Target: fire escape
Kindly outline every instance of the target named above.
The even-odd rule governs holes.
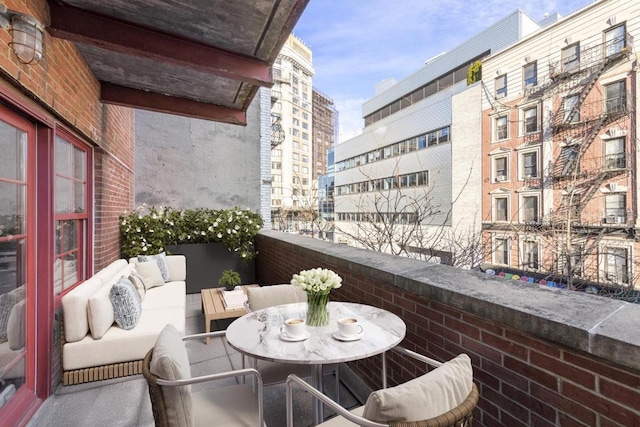
[[[277,102],[281,102],[282,92],[278,90],[272,89],[271,92],[271,149],[273,149],[284,142],[286,134],[282,126],[281,105],[279,109],[274,108]],[[274,68],[273,70],[274,76],[274,80],[283,84],[289,84],[288,80],[282,73],[280,69]]]
[[[602,74],[628,60],[631,56],[632,38],[629,33],[608,42],[585,47],[572,56],[564,56],[561,61],[550,63],[548,80],[540,85],[529,89],[526,94],[526,98],[546,98],[559,94],[565,94],[552,116],[551,127],[555,141],[560,141],[560,149],[553,164],[551,174],[553,184],[564,196],[551,221],[554,226],[563,227],[569,218],[574,226],[582,225],[581,214],[587,204],[606,181],[628,172],[630,164],[628,156],[624,151],[613,154],[606,154],[596,159],[586,157],[593,142],[604,128],[629,116],[632,107],[624,85],[612,96],[606,96],[593,102],[585,103]],[[618,216],[611,219],[605,216],[602,221],[605,226],[625,227],[627,223],[626,215]]]

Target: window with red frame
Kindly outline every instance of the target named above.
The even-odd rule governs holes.
[[[54,294],[59,295],[72,286],[86,278],[86,244],[88,215],[87,188],[87,150],[80,146],[61,136],[56,136],[55,145],[55,250],[54,271]]]

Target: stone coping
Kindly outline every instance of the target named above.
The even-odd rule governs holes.
[[[306,257],[323,261],[419,295],[477,316],[518,329],[539,338],[551,341],[636,370],[640,370],[640,334],[637,329],[640,318],[640,305],[584,293],[543,286],[455,268],[448,266],[420,261],[276,231],[262,231],[259,235],[295,246],[297,253]]]

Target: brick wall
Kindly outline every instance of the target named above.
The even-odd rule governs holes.
[[[640,425],[640,372],[540,338],[506,324],[497,323],[488,316],[478,316],[415,292],[410,292],[392,284],[399,275],[390,273],[395,267],[389,267],[386,272],[377,258],[359,255],[356,262],[348,260],[343,246],[336,246],[334,257],[331,249],[297,245],[306,243],[303,237],[291,236],[272,238],[273,232],[258,236],[257,278],[260,283],[287,283],[293,274],[303,269],[321,267],[333,269],[343,278],[344,286],[331,292],[332,300],[356,302],[382,307],[403,318],[407,326],[407,334],[402,346],[441,360],[448,360],[460,353],[467,353],[472,359],[475,380],[480,392],[480,400],[475,413],[475,426],[589,426]],[[351,367],[374,389],[381,387],[380,357],[350,363]],[[392,353],[389,358],[390,386],[421,374],[419,369]],[[500,311],[500,306],[494,306],[487,313]],[[424,283],[425,293],[430,293],[429,285]]]

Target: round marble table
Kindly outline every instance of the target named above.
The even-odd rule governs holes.
[[[226,339],[232,347],[241,353],[253,357],[275,362],[313,365],[311,383],[317,390],[322,390],[322,365],[352,361],[383,353],[401,342],[406,332],[406,326],[403,320],[396,315],[381,308],[353,303],[329,302],[330,324],[324,327],[308,327],[311,336],[304,341],[292,342],[283,340],[280,335],[280,327],[286,319],[295,317],[306,318],[306,303],[289,304],[270,307],[246,314],[230,324],[226,331]],[[337,320],[344,317],[356,317],[365,329],[360,340],[345,342],[332,337],[337,330]],[[317,400],[314,410],[315,422],[319,423],[322,406]]]

